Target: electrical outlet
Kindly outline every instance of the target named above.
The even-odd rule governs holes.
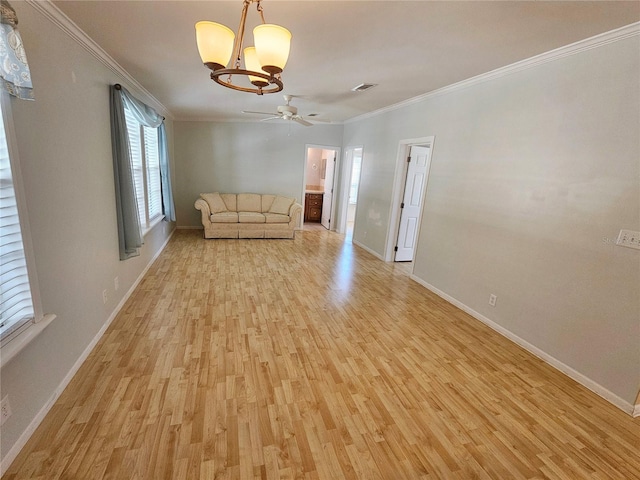
[[[11,408],[8,395],[6,395],[0,402],[0,425],[4,424],[6,421],[12,414]]]
[[[497,296],[493,294],[491,294],[489,298],[489,305],[492,306],[496,306],[497,298]]]
[[[114,290],[117,291],[119,290],[119,277],[116,276],[114,279]]]
[[[640,249],[640,232],[638,232],[627,230],[620,230],[620,232],[616,242],[616,245],[637,249]]]
[[[108,293],[106,289],[104,291],[103,289],[102,295],[103,303],[106,304],[108,299]]]

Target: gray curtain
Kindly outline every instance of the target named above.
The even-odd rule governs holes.
[[[167,221],[176,221],[174,204],[172,192],[170,169],[166,131],[164,121],[159,128],[159,154],[162,189],[162,198],[163,212]]]
[[[163,116],[157,113],[154,109],[135,98],[121,85],[117,84],[111,87],[111,117],[114,175],[116,187],[116,198],[120,259],[125,260],[130,257],[139,255],[139,249],[142,244],[142,238],[139,220],[131,162],[129,142],[124,111],[125,105],[141,125],[158,129],[160,170],[161,178],[163,212],[167,221],[175,221],[175,210],[173,200],[167,139]]]
[[[142,236],[139,221],[131,159],[129,141],[125,117],[122,91],[119,85],[111,85],[110,90],[110,101],[113,165],[116,202],[116,207],[120,260],[124,260],[139,255],[139,249],[142,245]]]
[[[119,92],[122,97],[124,105],[130,110],[135,118],[143,125],[148,127],[157,128],[162,124],[164,117],[156,112],[153,108],[145,104],[134,97],[123,87],[119,86]]]

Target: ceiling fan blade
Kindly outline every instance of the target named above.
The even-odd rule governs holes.
[[[313,124],[307,121],[301,117],[297,115],[291,118],[293,119],[293,120],[302,125],[307,126],[313,126]]]
[[[276,114],[273,112],[265,112],[251,111],[247,111],[243,110],[242,113],[245,114],[255,114],[268,115],[272,116]]]
[[[316,118],[317,117],[314,117],[310,119],[312,122],[325,123],[332,123],[332,120]]]
[[[260,122],[262,122],[269,121],[275,119],[279,119],[283,117],[277,115],[273,115],[267,118],[261,119]]]

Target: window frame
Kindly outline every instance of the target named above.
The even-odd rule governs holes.
[[[159,136],[157,127],[148,127],[142,124],[132,115],[131,111],[125,103],[124,107],[125,119],[130,147],[130,154],[132,165],[132,173],[135,172],[138,158],[134,158],[133,153],[129,122],[136,121],[138,128],[138,133],[135,138],[139,141],[138,150],[140,152],[141,172],[142,186],[137,185],[135,173],[133,176],[136,195],[136,202],[138,202],[138,217],[143,236],[147,234],[152,228],[164,219],[164,214],[162,211],[162,185],[159,154],[160,154]],[[150,162],[147,154],[146,131],[155,130],[155,139],[157,143],[156,150],[157,158],[154,166],[158,171],[158,180],[159,184],[157,189],[159,197],[157,200],[160,206],[160,212],[153,216],[150,215],[150,207],[152,200],[149,195],[151,189],[149,183],[149,166]],[[139,204],[140,197],[144,200],[144,205]]]
[[[28,278],[30,286],[34,317],[26,321],[0,341],[0,367],[3,367],[13,358],[31,341],[49,325],[57,317],[52,314],[45,315],[43,312],[35,262],[34,258],[31,232],[27,209],[27,204],[23,186],[23,179],[20,167],[20,163],[10,98],[8,92],[0,91],[0,107],[4,126],[17,210],[22,239]]]

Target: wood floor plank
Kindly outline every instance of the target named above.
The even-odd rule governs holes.
[[[7,480],[30,479],[249,479],[360,480],[433,479],[601,479],[640,480],[640,423],[532,355],[411,280],[405,264],[385,264],[337,234],[315,229],[298,232],[294,240],[204,240],[197,231],[177,232],[3,478]]]

